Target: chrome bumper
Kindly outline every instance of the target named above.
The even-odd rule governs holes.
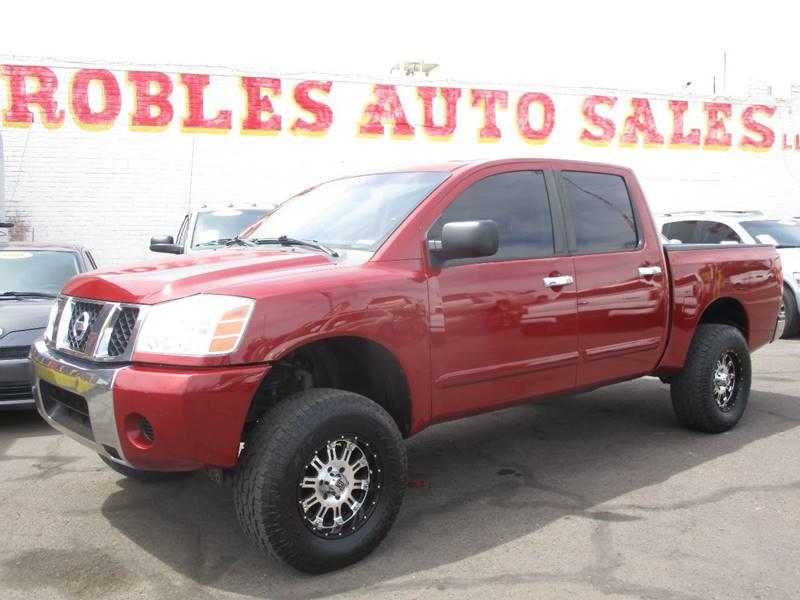
[[[95,365],[57,355],[48,348],[43,339],[39,339],[32,345],[30,357],[33,368],[33,392],[38,412],[49,425],[101,455],[126,466],[130,466],[125,459],[119,439],[114,410],[113,385],[115,377],[121,369]],[[88,425],[73,417],[76,412],[67,404],[63,404],[43,390],[43,382],[68,393],[84,399],[88,410]]]

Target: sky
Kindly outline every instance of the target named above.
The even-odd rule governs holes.
[[[19,56],[88,62],[103,61],[140,64],[211,65],[275,73],[312,72],[385,77],[397,62],[416,60],[438,63],[434,78],[461,81],[575,87],[602,87],[659,92],[712,93],[716,76],[716,93],[742,97],[755,82],[771,85],[776,96],[788,97],[791,83],[800,84],[798,61],[800,3],[764,1],[758,3],[674,0],[670,2],[595,1],[513,2],[507,0],[368,2],[321,2],[314,0],[284,4],[275,2],[138,0],[134,3],[41,0],[3,3],[0,58]]]

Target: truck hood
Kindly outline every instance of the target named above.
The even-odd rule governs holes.
[[[21,299],[4,299],[0,301],[0,340],[15,332],[34,330],[43,330],[47,325],[49,313],[54,301],[49,299],[31,298]]]
[[[297,276],[321,269],[337,268],[336,263],[324,254],[299,248],[240,248],[199,255],[183,256],[112,270],[89,272],[72,278],[62,290],[65,295],[116,302],[152,304],[184,297],[199,293],[226,294],[254,297],[252,293],[267,281],[275,280],[290,276]]]

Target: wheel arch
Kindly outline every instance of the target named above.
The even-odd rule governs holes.
[[[247,421],[252,423],[272,405],[293,392],[302,389],[329,387],[342,389],[363,395],[383,407],[394,420],[404,437],[410,434],[412,419],[412,402],[408,376],[396,354],[383,344],[370,338],[353,335],[341,335],[314,339],[286,347],[272,361],[272,368],[262,382],[252,402]]]
[[[722,297],[716,299],[706,306],[697,324],[715,324],[730,325],[735,327],[741,332],[745,339],[749,341],[749,318],[746,310],[743,304],[735,298],[731,297]]]

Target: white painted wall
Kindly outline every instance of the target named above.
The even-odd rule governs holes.
[[[669,98],[690,100],[686,126],[704,129],[705,119],[701,103],[712,98],[677,94],[668,96],[627,91],[506,86],[488,83],[480,87],[509,90],[509,109],[498,112],[498,123],[504,135],[498,143],[478,143],[476,134],[482,123],[482,112],[470,106],[469,89],[479,86],[421,79],[395,79],[410,123],[417,128],[412,140],[363,138],[356,135],[364,106],[372,97],[372,81],[334,79],[331,95],[324,99],[334,110],[334,125],[321,137],[296,136],[285,130],[294,118],[302,115],[290,96],[293,85],[303,79],[331,80],[325,75],[282,77],[283,95],[273,101],[277,113],[282,114],[284,131],[274,136],[241,135],[239,128],[244,109],[244,95],[239,86],[239,71],[213,72],[206,100],[207,115],[225,107],[233,111],[233,130],[223,134],[182,133],[179,123],[185,112],[184,88],[176,83],[172,98],[176,114],[170,126],[161,133],[130,131],[127,118],[132,109],[132,88],[125,83],[125,71],[113,70],[121,87],[122,112],[110,131],[87,131],[77,127],[68,108],[67,87],[77,66],[49,64],[59,77],[58,101],[67,114],[62,127],[48,130],[38,121],[28,128],[2,128],[5,151],[5,216],[19,218],[31,226],[36,240],[77,242],[89,246],[102,267],[146,259],[150,234],[175,233],[187,206],[205,203],[273,203],[328,177],[400,164],[453,159],[528,156],[567,158],[622,164],[635,169],[656,211],[705,208],[752,209],[800,215],[800,151],[782,150],[782,133],[800,133],[800,102],[770,98],[713,98],[734,104],[734,119],[728,124],[735,146],[724,151],[619,146],[619,130],[630,109],[630,97],[634,95],[650,99],[658,128],[668,142],[673,120],[666,107]],[[422,106],[416,95],[416,85],[463,87],[456,132],[450,141],[431,141],[422,133]],[[556,104],[556,126],[546,144],[528,145],[517,132],[514,107],[521,92],[548,92]],[[580,112],[583,98],[595,93],[619,97],[614,110],[602,111],[617,122],[617,136],[606,148],[580,143],[579,134],[586,124]],[[743,106],[754,103],[777,105],[777,112],[769,121],[778,139],[768,152],[749,152],[736,147],[743,130],[738,117]],[[146,68],[168,72],[176,81],[178,72],[210,72],[203,68],[163,67]],[[0,77],[0,110],[6,109],[7,81]]]

